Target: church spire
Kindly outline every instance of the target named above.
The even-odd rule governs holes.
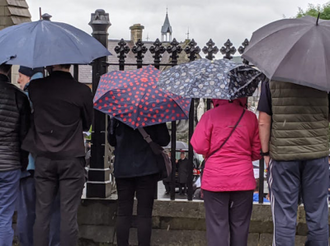
[[[166,15],[164,23],[161,29],[162,41],[171,42],[172,40],[172,28],[169,21],[168,12],[168,8],[166,8]]]

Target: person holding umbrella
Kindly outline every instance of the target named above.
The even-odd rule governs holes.
[[[118,209],[116,227],[117,242],[118,246],[129,246],[129,231],[131,226],[134,197],[136,194],[137,202],[137,229],[139,246],[150,246],[152,219],[152,212],[154,200],[154,196],[157,188],[157,183],[160,178],[160,171],[157,165],[157,157],[143,137],[140,132],[113,118],[109,131],[108,140],[110,144],[115,147],[115,152],[114,173],[116,180],[118,199]],[[144,129],[153,141],[161,146],[166,146],[170,141],[169,133],[165,123],[144,127]]]
[[[33,226],[35,222],[35,204],[36,202],[35,185],[34,177],[35,163],[34,159],[31,153],[29,155],[29,163],[26,170],[22,171],[21,175],[17,209],[17,233],[20,244],[26,246],[33,246]],[[60,245],[60,204],[59,197],[58,193],[53,204],[52,213],[52,217],[50,227],[50,246],[56,246]],[[23,91],[28,95],[28,88],[30,81],[36,79],[43,78],[43,68],[38,68],[32,69],[24,66],[20,66],[19,71],[19,77],[17,81]]]
[[[260,159],[260,144],[257,119],[254,113],[246,110],[247,98],[239,98],[241,99],[229,100],[217,99],[213,100],[214,108],[206,112],[198,123],[191,139],[191,143],[195,151],[200,154],[205,155],[205,166],[203,171],[202,186],[205,206],[207,234],[207,245],[212,246],[225,245],[238,246],[247,245],[248,234],[253,202],[253,193],[256,186],[253,170],[252,161]]]
[[[83,138],[83,131],[88,131],[91,124],[93,111],[92,96],[91,90],[87,86],[77,82],[70,73],[70,65],[53,65],[53,72],[46,78],[31,81],[29,85],[29,94],[34,110],[32,116],[33,124],[23,142],[22,148],[36,155],[35,162],[36,212],[36,219],[34,227],[34,246],[44,246],[49,244],[49,231],[50,217],[53,203],[58,191],[60,195],[60,210],[61,214],[60,241],[60,246],[69,246],[76,245],[78,236],[77,213],[85,180],[85,150]]]
[[[329,99],[327,93],[330,89],[330,74],[328,60],[330,49],[328,43],[330,35],[330,22],[307,16],[299,19],[284,19],[270,23],[254,32],[243,57],[255,65],[266,74],[269,79],[263,82],[258,106],[259,114],[259,127],[262,150],[266,165],[269,169],[269,185],[271,193],[271,204],[274,224],[273,245],[294,245],[295,239],[297,210],[300,192],[303,200],[308,230],[306,245],[327,246],[329,237],[327,192],[328,188],[329,120]]]
[[[102,76],[94,98],[94,108],[109,115],[111,119],[108,128],[108,141],[115,149],[114,175],[116,180],[118,199],[118,207],[116,227],[117,242],[118,246],[129,246],[129,232],[131,225],[134,199],[135,195],[137,199],[137,231],[139,246],[150,246],[152,226],[152,210],[158,181],[165,178],[164,173],[165,164],[159,161],[161,157],[152,147],[166,146],[171,140],[165,122],[181,119],[186,119],[189,111],[190,101],[159,89],[156,85],[160,72],[151,65],[140,69],[129,71],[113,71]]]

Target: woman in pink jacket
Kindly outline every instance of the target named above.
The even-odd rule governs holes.
[[[204,197],[206,216],[207,236],[208,246],[247,246],[248,234],[253,201],[253,194],[256,184],[254,177],[252,161],[260,159],[260,151],[261,147],[259,138],[258,123],[255,114],[245,109],[247,100],[246,98],[230,101],[217,99],[213,101],[214,108],[205,113],[197,125],[191,140],[191,144],[197,153],[205,155],[206,159],[205,166],[203,173],[202,186]],[[232,133],[232,131],[238,121],[240,122]],[[219,149],[222,144],[224,145]]]

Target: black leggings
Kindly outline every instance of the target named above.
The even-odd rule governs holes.
[[[133,207],[135,193],[136,193],[137,203],[137,229],[139,246],[150,246],[150,242],[152,226],[152,212],[154,201],[154,195],[156,190],[159,174],[154,174],[140,177],[128,178],[117,178],[116,181],[118,197],[118,210],[116,226],[117,242],[118,246],[129,246],[129,231],[131,226]]]

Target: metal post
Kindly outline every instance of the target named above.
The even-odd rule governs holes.
[[[259,203],[263,203],[264,189],[264,159],[261,159],[259,162]]]
[[[189,149],[188,156],[189,164],[188,168],[189,168],[188,176],[188,180],[187,184],[188,190],[187,195],[188,193],[188,200],[191,201],[192,201],[193,197],[193,189],[192,185],[193,173],[193,157],[194,153],[193,152],[193,148],[190,142],[194,131],[194,114],[195,106],[194,99],[191,100],[191,105],[189,115]]]
[[[176,165],[177,165],[176,162],[176,121],[172,121],[174,122],[171,122],[171,154],[172,170],[170,182],[170,198],[171,200],[175,200],[175,183]]]
[[[109,180],[110,174],[109,164],[105,162],[105,129],[106,123],[105,114],[104,114],[94,109],[94,114],[92,128],[91,162],[88,177],[89,181],[87,183],[87,197],[95,197],[104,198],[109,196],[111,183]],[[107,31],[111,24],[109,20],[109,14],[101,9],[97,9],[91,16],[91,20],[89,24],[93,30],[92,36],[100,42],[103,46],[108,47],[108,33]],[[102,57],[95,60],[92,65],[92,78],[93,76],[92,87],[94,96],[99,83],[100,76],[108,71],[106,65],[107,57]]]
[[[170,188],[171,186],[170,194],[170,198],[171,200],[175,200],[175,181],[176,161],[176,157],[175,159],[176,153],[176,121],[172,121],[171,126],[172,124],[171,131],[171,154],[172,168],[171,181]],[[179,54],[181,53],[182,49],[178,42],[174,39],[167,48],[167,52],[172,55],[170,55],[171,61],[171,65],[173,66],[177,65],[178,61]]]
[[[191,140],[194,130],[195,112],[195,108],[194,99],[191,100],[191,105],[189,115],[189,138],[188,163],[188,176],[187,181],[188,193],[187,191],[189,201],[192,201],[193,197],[193,186],[192,188],[193,182],[193,168],[194,170],[193,160],[194,154],[192,145],[190,144]],[[195,42],[193,38],[191,41],[185,49],[185,52],[190,55],[188,57],[191,62],[195,60],[200,51],[200,49],[196,42]]]
[[[76,64],[74,64],[73,68],[73,72],[74,76],[73,76],[75,80],[79,81],[79,66]]]

